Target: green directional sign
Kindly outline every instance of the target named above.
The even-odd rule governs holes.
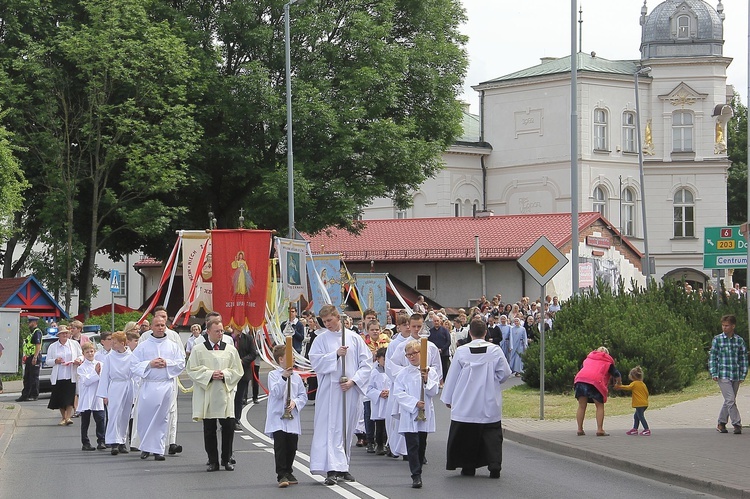
[[[704,269],[732,268],[741,268],[747,266],[747,241],[740,232],[740,226],[721,226],[719,227],[706,227],[704,230]]]

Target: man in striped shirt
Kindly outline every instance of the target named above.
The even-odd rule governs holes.
[[[729,419],[734,427],[734,434],[741,434],[741,417],[736,404],[736,396],[741,382],[745,380],[748,369],[748,357],[746,345],[743,338],[735,334],[736,320],[735,315],[726,315],[721,318],[722,333],[714,337],[709,355],[709,370],[714,381],[718,382],[724,401],[718,419],[717,431],[721,433],[728,433],[726,426]]]

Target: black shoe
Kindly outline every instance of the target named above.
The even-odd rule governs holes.
[[[165,461],[165,459],[164,455],[158,454],[154,454],[154,457],[155,461]]]
[[[287,477],[286,476],[282,476],[277,479],[277,480],[279,488],[285,488],[289,486],[290,485]],[[335,481],[331,482],[333,483],[328,483],[329,479],[330,478],[326,478],[324,482],[324,484],[329,485],[335,485]]]
[[[329,471],[325,480],[324,479],[324,484],[329,486],[336,485],[338,480],[338,478],[336,472],[330,471]],[[285,482],[286,481],[286,477],[284,477]],[[281,487],[281,483],[280,481],[280,485]],[[287,483],[288,485],[288,480]]]
[[[243,429],[242,425],[238,422],[236,422],[234,427],[235,431],[242,431]]]
[[[404,455],[403,457],[402,455],[402,460],[404,461],[408,461],[408,456]]]
[[[734,429],[733,433],[736,434],[741,434],[742,432],[742,426],[740,425],[733,425]]]
[[[286,476],[286,478],[290,485],[298,484],[298,480],[297,479],[292,473],[288,473]]]
[[[351,473],[347,471],[348,472],[338,472],[337,475],[339,480],[343,480],[349,482],[356,482],[355,478],[351,475]]]
[[[121,444],[117,446],[119,453],[124,454],[128,454],[129,452],[127,448],[124,444]]]
[[[500,470],[493,470],[491,471],[490,472],[490,478],[495,479],[499,479],[500,477]]]
[[[236,465],[236,461],[234,457],[232,455],[229,460],[229,463],[234,465],[235,463]]]
[[[384,446],[380,445],[381,446],[377,446],[375,453],[375,454],[379,456],[386,455],[386,452]]]
[[[21,396],[14,400],[17,402],[24,402],[29,400],[29,398]]]
[[[219,464],[217,463],[209,463],[206,470],[207,472],[211,472],[218,471],[219,469]]]
[[[107,446],[103,443],[99,442],[96,448],[98,450],[103,450],[107,449]]]
[[[235,467],[231,462],[230,462],[222,464],[222,465],[226,471],[234,471]]]
[[[183,449],[181,445],[174,444],[170,444],[168,450],[168,454],[170,455],[174,455],[178,453],[181,453]]]
[[[119,450],[117,446],[113,446],[111,449],[111,455],[115,456],[119,454]]]
[[[254,404],[258,404],[259,403],[258,398],[254,398],[252,399]]]
[[[476,470],[475,468],[462,468],[461,473],[461,475],[466,476],[475,476]]]
[[[142,451],[139,458],[144,460],[148,458],[150,454],[149,452]]]
[[[422,484],[421,475],[415,475],[413,478],[412,488],[422,488],[423,482]]]
[[[366,448],[367,453],[371,453],[373,454],[376,452],[374,444],[367,444],[367,450]]]
[[[130,449],[131,452],[137,452],[140,450],[137,447],[131,446]]]
[[[726,426],[726,423],[719,423],[717,426],[717,431],[721,433],[728,433]]]
[[[97,449],[88,443],[82,445],[82,450],[85,451],[94,451]]]
[[[32,396],[34,397],[30,397],[29,396],[28,401],[36,401],[38,400],[38,396]]]
[[[399,456],[392,453],[393,452],[388,451],[386,454],[386,456],[392,458],[397,459]]]
[[[80,416],[80,412],[77,411],[76,410],[72,416],[72,418],[79,418]]]
[[[428,463],[427,459],[425,458],[427,457],[423,458],[421,464],[423,465],[427,465]]]
[[[356,445],[356,447],[361,447],[365,446],[365,440],[362,438],[358,438]]]

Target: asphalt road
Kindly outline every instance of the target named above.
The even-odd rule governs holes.
[[[438,431],[428,437],[427,458],[429,462],[423,472],[424,488],[418,491],[410,488],[411,482],[407,463],[401,460],[367,454],[363,448],[352,447],[351,473],[358,479],[356,483],[327,487],[318,482],[323,478],[310,476],[306,466],[310,448],[314,407],[309,405],[301,414],[303,429],[295,472],[301,483],[283,490],[276,486],[271,442],[261,433],[265,419],[265,403],[246,406],[243,412],[243,431],[235,433],[235,454],[238,468],[233,472],[206,473],[201,424],[190,421],[190,395],[180,395],[178,440],[185,448],[184,453],[161,462],[139,460],[137,453],[112,457],[107,451],[85,452],[80,450],[80,420],[76,418],[74,426],[58,427],[59,412],[46,409],[46,397],[36,402],[25,403],[21,421],[0,465],[0,499],[39,497],[113,498],[192,497],[244,498],[255,495],[311,499],[334,497],[357,498],[412,498],[419,495],[441,498],[606,498],[642,497],[646,498],[713,497],[588,463],[554,455],[505,440],[503,470],[500,480],[489,479],[486,469],[479,469],[476,477],[463,477],[457,472],[444,469],[449,412],[440,402],[435,402]],[[0,403],[12,401],[14,394],[0,395]]]

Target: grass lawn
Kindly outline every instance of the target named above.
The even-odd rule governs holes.
[[[503,418],[526,418],[537,419],[539,415],[539,390],[530,388],[524,384],[503,391]],[[658,395],[650,395],[649,400],[649,409],[653,410],[669,406],[678,403],[720,393],[715,383],[709,376],[708,372],[704,371],[698,374],[694,383],[690,386],[681,391]],[[574,399],[571,385],[571,392],[567,394],[554,394],[544,393],[545,419],[575,419],[578,402]],[[616,391],[610,387],[610,395],[606,404],[606,415],[619,415],[632,413],[631,402],[631,395],[627,392],[621,392],[621,396],[612,396]]]

